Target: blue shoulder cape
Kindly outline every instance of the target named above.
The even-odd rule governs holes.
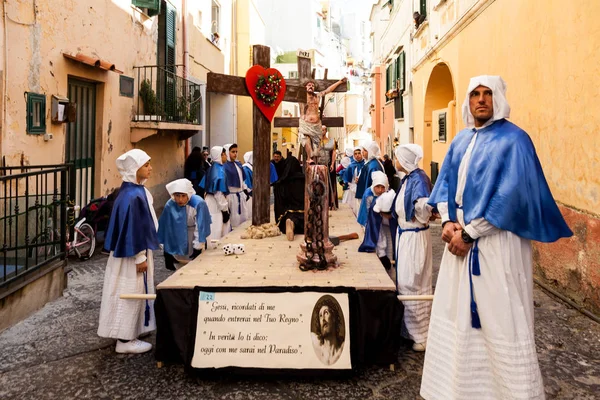
[[[370,208],[372,208],[375,202],[376,198],[370,186],[364,193],[357,217],[357,221],[360,225],[365,226],[367,222],[369,210],[367,207],[367,200],[369,197],[373,197],[373,201]]]
[[[238,160],[233,162],[229,161],[224,164],[224,168],[227,178],[227,183],[230,187],[241,188],[242,186],[240,181],[238,172],[237,167],[242,171],[242,178],[245,182],[246,179],[245,172],[242,165]]]
[[[364,165],[364,159],[359,162],[353,159],[352,163],[347,167],[349,168],[344,169],[342,177],[344,182],[346,183],[353,182],[354,172],[356,170],[357,170],[359,174]]]
[[[249,190],[253,189],[253,172],[249,167],[245,166],[243,166],[244,178],[244,182],[248,188]]]
[[[149,206],[144,186],[128,182],[123,182],[120,188],[119,193],[114,203],[108,228],[106,232],[104,247],[108,252],[113,251],[113,256],[118,258],[129,257],[133,257],[137,254],[148,249],[155,250],[159,248],[159,244],[156,229]]]
[[[222,165],[215,162],[211,166],[206,173],[200,182],[199,186],[204,189],[206,193],[214,194],[221,191],[224,195],[228,195],[229,193],[224,167]]]
[[[365,193],[363,200],[360,207],[359,215],[359,219],[365,219],[365,223],[360,225],[365,225],[365,232],[363,241],[359,247],[358,252],[366,252],[370,253],[375,252],[383,218],[380,214],[373,211],[373,209],[376,203],[376,198],[369,187]],[[373,200],[368,210],[366,209],[367,198],[373,195]]]
[[[523,238],[544,242],[553,242],[562,237],[569,237],[573,234],[567,225],[554,200],[545,178],[533,144],[527,133],[507,120],[502,119],[479,131],[470,161],[463,199],[464,220],[466,224],[477,218],[484,218],[499,229],[507,230]],[[429,200],[429,204],[435,207],[438,203],[447,202],[450,220],[457,221],[455,200],[458,178],[458,167],[476,130],[466,129],[461,131],[453,141],[445,158],[437,181]]]
[[[272,164],[274,163],[269,162],[270,170],[270,184],[272,184],[278,180],[279,179],[275,166]]]
[[[371,186],[372,182],[372,178],[371,174],[375,171],[379,171],[384,172],[378,160],[375,158],[369,161],[361,170],[357,185],[357,188],[355,198],[361,199],[366,190]]]
[[[191,252],[188,241],[187,210],[188,205],[196,210],[196,225],[198,232],[198,242],[206,242],[206,237],[210,235],[210,225],[212,221],[205,201],[197,195],[193,195],[185,206],[178,206],[176,202],[171,199],[167,202],[159,220],[158,239],[164,246],[165,251],[173,255],[189,256]]]
[[[432,185],[430,179],[422,169],[416,169],[402,179],[401,184],[398,190],[392,206],[392,215],[394,219],[398,218],[395,205],[398,196],[403,185],[407,184],[404,195],[404,206],[406,221],[409,222],[415,217],[415,208],[414,206],[417,200],[421,198],[427,198],[431,195]]]

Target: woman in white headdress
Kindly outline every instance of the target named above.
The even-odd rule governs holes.
[[[430,179],[418,165],[423,155],[421,147],[415,144],[406,144],[397,147],[395,151],[395,166],[397,170],[405,174],[393,207],[393,216],[397,224],[396,241],[396,281],[399,294],[404,295],[425,295],[432,294],[432,248],[429,227],[429,221],[432,216],[432,207],[427,204],[432,187]],[[431,310],[431,301],[406,301],[404,305],[404,316],[402,332],[403,336],[414,341],[413,350],[418,351],[425,351]]]
[[[104,246],[110,253],[105,272],[98,332],[98,336],[117,339],[116,353],[142,353],[151,350],[152,344],[136,339],[140,335],[156,329],[153,300],[140,301],[120,299],[120,294],[155,294],[153,251],[159,248],[157,233],[157,222],[151,194],[143,185],[151,175],[150,157],[143,150],[133,149],[117,158],[116,164],[123,181],[113,208]]]

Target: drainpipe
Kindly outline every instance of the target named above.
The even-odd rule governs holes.
[[[232,36],[231,41],[232,47],[230,63],[231,65],[230,70],[233,75],[238,76],[237,47],[237,0],[232,0],[232,9],[233,13],[232,20]],[[237,117],[238,113],[238,96],[234,97],[233,114],[233,142],[237,143],[238,131]]]
[[[183,48],[183,78],[186,79],[188,78],[188,73],[189,57],[188,44],[187,27],[186,23],[187,13],[187,0],[182,0],[182,34],[183,38],[182,42]],[[190,152],[190,144],[191,138],[185,139],[185,148],[184,150],[186,159]]]
[[[6,128],[7,114],[7,110],[8,106],[7,101],[8,96],[7,92],[8,74],[8,38],[7,19],[6,0],[2,4],[3,8],[4,28],[4,77],[2,99],[3,106],[2,123],[2,128],[0,134],[4,137],[0,137],[0,154],[4,154],[2,153],[4,139],[6,136],[7,129]]]

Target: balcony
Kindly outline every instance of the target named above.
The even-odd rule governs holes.
[[[131,142],[134,143],[159,132],[176,134],[179,140],[185,140],[203,129],[202,124],[203,99],[201,92],[201,85],[183,78],[183,65],[170,65],[158,66],[148,66],[134,67],[134,76],[137,86],[137,99],[135,103],[131,127]]]

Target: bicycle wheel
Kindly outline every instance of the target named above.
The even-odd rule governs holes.
[[[87,223],[83,223],[77,228],[75,228],[73,241],[71,247],[76,253],[80,260],[86,260],[93,256],[95,250],[95,246],[96,242],[95,235],[93,228]]]
[[[49,234],[45,232],[38,235],[32,239],[30,243],[29,254],[28,254],[30,258],[35,258],[38,260],[45,260],[56,255],[58,251],[56,246],[53,242],[53,234],[47,235]]]

